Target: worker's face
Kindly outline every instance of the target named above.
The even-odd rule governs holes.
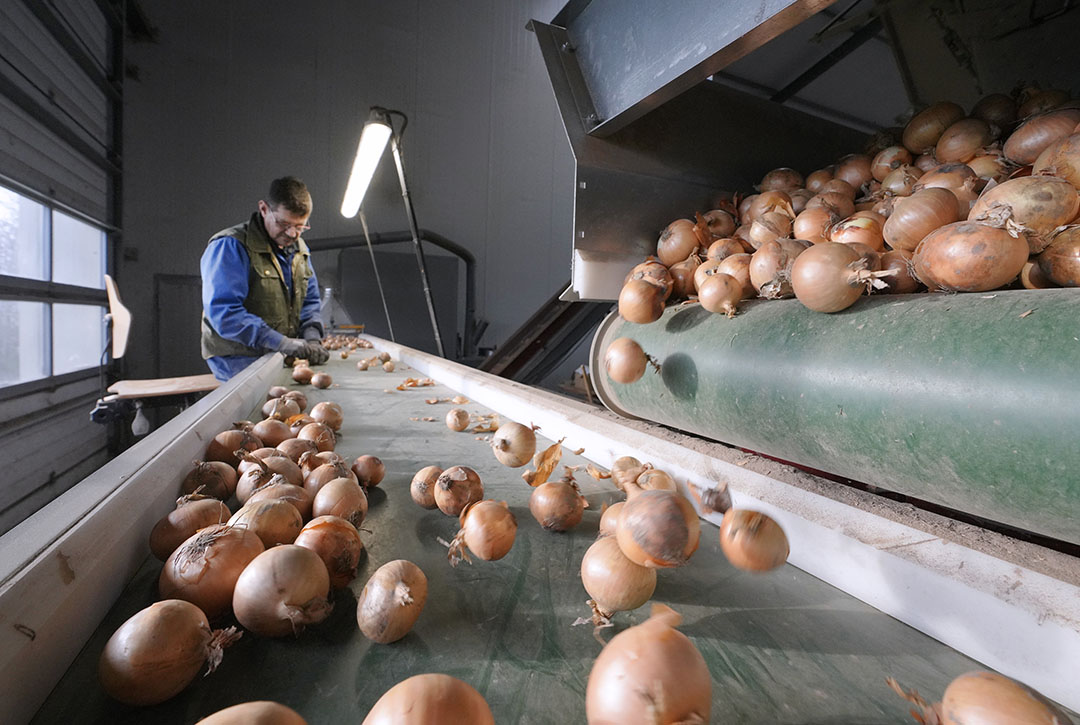
[[[260,200],[259,209],[263,219],[264,225],[271,239],[281,247],[285,247],[293,243],[300,237],[302,233],[310,228],[307,224],[308,216],[295,215],[281,205],[273,209],[267,202]]]

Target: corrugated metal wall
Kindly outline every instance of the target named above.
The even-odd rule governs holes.
[[[113,227],[118,215],[119,155],[114,141],[121,87],[114,69],[121,17],[112,2],[87,3],[76,0],[12,0],[0,4],[0,185],[23,196],[101,228]],[[0,455],[4,461],[4,475],[0,481],[0,533],[4,532],[107,461],[107,429],[90,421],[89,412],[100,392],[98,367],[0,388]],[[105,304],[104,291],[87,288],[61,288],[46,280],[34,281],[0,275],[0,299],[33,300],[48,304],[70,302]]]

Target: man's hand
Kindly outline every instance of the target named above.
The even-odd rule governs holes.
[[[322,337],[317,326],[308,326],[302,330],[302,335],[303,339],[309,342],[317,342],[321,344]]]
[[[284,337],[277,347],[277,351],[282,352],[286,357],[301,358],[307,357],[309,345],[304,339]]]
[[[310,364],[315,365],[321,365],[327,362],[329,358],[329,353],[317,340],[306,344],[306,356]]]

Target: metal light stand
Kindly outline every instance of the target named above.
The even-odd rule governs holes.
[[[365,215],[362,206],[359,211],[359,217],[361,222],[364,235],[371,259],[374,274],[386,317],[391,341],[396,342],[393,330],[388,306],[381,282],[367,224]]]

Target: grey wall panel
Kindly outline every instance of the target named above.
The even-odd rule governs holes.
[[[157,332],[155,377],[173,377],[208,373],[208,369],[201,356],[200,344],[201,282],[199,275],[156,275],[154,281],[156,291],[153,314],[148,310],[136,313],[134,324],[154,328]]]
[[[99,65],[106,75],[111,70],[112,58],[109,44],[110,40],[109,24],[98,3],[81,0],[50,0],[50,4],[55,8],[63,23],[79,41],[80,46],[84,48],[89,56]]]
[[[109,178],[107,173],[76,152],[4,96],[0,94],[0,171],[36,190],[103,222],[107,219]]]

